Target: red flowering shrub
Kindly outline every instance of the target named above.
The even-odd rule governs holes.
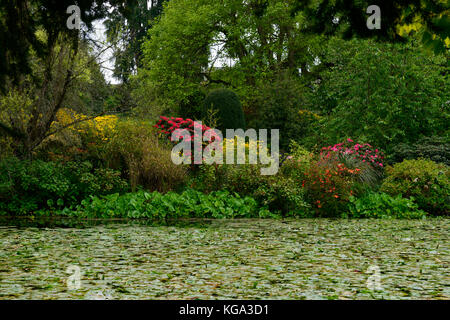
[[[203,135],[208,136],[205,132],[213,128],[195,122],[191,119],[185,119],[177,117],[173,117],[169,118],[164,116],[160,116],[160,120],[153,126],[158,129],[159,129],[160,133],[167,136],[168,139],[173,142],[177,142],[172,140],[172,134],[175,130],[180,129],[186,129],[190,134],[186,141],[190,142],[197,138],[201,139],[203,148],[206,147],[206,143],[203,142]],[[199,137],[196,129],[201,129],[202,136]],[[175,137],[181,138],[183,135],[175,133]],[[214,141],[219,137],[213,136],[211,141]],[[192,153],[187,155],[193,157]]]
[[[356,143],[356,145],[352,139],[348,139],[343,143],[339,143],[333,146],[323,147],[320,155],[322,159],[332,159],[330,158],[338,159],[343,156],[346,157],[353,157],[353,159],[361,160],[364,164],[365,162],[374,168],[377,169],[384,167],[383,161],[384,159],[384,154],[380,150],[375,148],[367,143],[362,144]]]
[[[173,117],[169,118],[164,116],[160,116],[160,119],[154,127],[158,128],[160,131],[160,133],[167,135],[169,139],[170,139],[173,132],[178,129],[185,129],[190,132],[191,136],[190,141],[194,140],[195,134],[194,128],[201,128],[202,134],[211,128],[205,125],[195,124],[193,120],[189,119],[177,118]]]
[[[319,160],[311,165],[309,169],[305,174],[305,178],[301,184],[305,189],[306,197],[309,201],[316,208],[316,212],[320,215],[335,215],[346,210],[350,196],[354,195],[354,190],[356,178],[360,173],[361,169],[350,169],[342,163],[335,161],[323,161]]]

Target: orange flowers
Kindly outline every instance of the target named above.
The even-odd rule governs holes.
[[[321,211],[329,211],[338,212],[346,207],[348,199],[352,195],[352,191],[354,183],[354,176],[360,173],[361,170],[357,168],[353,169],[347,168],[344,163],[342,163],[331,159],[327,161],[319,161],[314,165],[310,167],[309,171],[305,173],[305,178],[302,182],[302,185],[305,189],[307,197],[312,201],[317,209]]]

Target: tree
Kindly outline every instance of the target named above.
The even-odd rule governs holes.
[[[17,85],[21,80],[22,76],[31,74],[30,57],[31,49],[38,58],[49,57],[57,41],[62,34],[71,45],[76,48],[80,35],[78,30],[69,30],[66,23],[69,16],[66,12],[68,7],[74,4],[74,0],[0,0],[0,49],[0,90],[5,91],[5,85],[7,78]],[[84,34],[90,31],[94,20],[104,17],[107,12],[107,6],[103,1],[93,0],[79,0],[75,2],[81,10],[81,19],[85,28],[80,31]],[[45,42],[39,40],[36,32],[40,29],[46,30],[47,38]],[[47,63],[47,76],[51,73]]]
[[[354,36],[361,38],[372,38],[377,41],[405,43],[406,39],[400,35],[399,27],[420,19],[424,41],[436,48],[445,41],[448,32],[447,21],[448,5],[442,1],[422,0],[407,1],[403,0],[387,1],[378,3],[382,11],[382,29],[369,31],[365,22],[369,16],[366,11],[371,4],[377,4],[370,1],[324,0],[295,1],[291,0],[223,0],[214,2],[203,0],[172,0],[167,5],[161,18],[149,31],[143,46],[144,55],[143,64],[137,78],[140,87],[135,93],[143,108],[152,101],[163,109],[178,110],[179,106],[195,104],[189,107],[195,108],[200,97],[211,88],[223,86],[233,89],[240,97],[247,115],[255,114],[258,107],[255,103],[255,89],[278,78],[280,73],[288,73],[292,78],[302,82],[313,80],[317,77],[317,69],[312,68],[316,62],[317,54],[326,37],[334,35],[348,39]]]
[[[172,0],[166,6],[160,20],[149,31],[149,37],[144,43],[144,67],[139,71],[137,79],[140,85],[135,94],[148,105],[149,101],[157,101],[157,104],[173,110],[178,110],[179,106],[190,101],[201,92],[216,86],[223,86],[233,89],[242,98],[243,106],[247,113],[253,112],[255,107],[252,96],[255,87],[272,79],[281,71],[286,71],[294,77],[299,78],[299,68],[305,76],[314,61],[314,47],[318,46],[317,37],[303,31],[308,29],[308,20],[301,11],[295,9],[295,1],[278,0],[268,1],[253,0],[244,2],[239,0],[226,0],[214,2],[203,0]]]
[[[96,112],[104,112],[104,100],[110,94],[95,57],[90,50],[88,33],[91,29],[93,21],[104,17],[108,11],[108,4],[102,1],[90,0],[80,0],[75,3],[80,9],[83,26],[80,30],[70,30],[66,23],[69,16],[66,12],[67,8],[74,4],[72,1],[58,0],[24,0],[6,1],[0,0],[0,25],[3,29],[0,38],[0,61],[0,82],[4,95],[0,96],[0,135],[15,140],[15,151],[18,156],[28,156],[51,134],[50,129],[58,111],[65,106],[84,111],[89,114]],[[117,6],[121,1],[115,0]],[[94,80],[96,85],[92,86]]]
[[[0,134],[15,139],[15,152],[18,157],[29,157],[36,148],[51,134],[50,129],[58,111],[66,106],[77,110],[77,103],[80,99],[80,90],[84,90],[88,83],[92,83],[92,73],[98,66],[86,43],[82,42],[73,47],[62,34],[59,39],[55,42],[52,50],[47,57],[41,58],[30,48],[29,61],[32,72],[28,75],[22,76],[20,81],[17,85],[12,81],[7,82],[8,93],[0,97]],[[46,42],[48,38],[45,31],[39,30],[36,35],[39,41]],[[80,107],[86,107],[83,102]]]
[[[315,110],[324,116],[322,122],[322,134],[327,142],[332,144],[349,137],[384,148],[388,153],[399,143],[412,143],[418,140],[421,136],[444,135],[448,130],[449,117],[448,106],[450,99],[450,82],[448,78],[448,70],[447,59],[442,55],[435,55],[426,51],[415,41],[405,45],[376,42],[372,40],[355,40],[347,41],[333,38],[324,49],[324,53],[320,58],[322,62],[330,67],[320,72],[321,76],[315,86],[308,104],[310,109]]]
[[[116,44],[114,47],[114,53],[115,63],[114,76],[127,84],[130,75],[135,73],[138,68],[142,67],[142,52],[141,45],[143,40],[146,36],[149,29],[152,25],[154,20],[158,18],[162,11],[165,0],[152,0],[148,8],[149,1],[145,0],[134,0],[130,1],[116,0],[110,0],[111,9],[105,22],[108,38],[110,42]]]

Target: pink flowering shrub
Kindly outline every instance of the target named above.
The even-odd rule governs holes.
[[[169,140],[173,142],[177,142],[177,141],[172,140],[172,134],[175,130],[180,129],[186,129],[190,134],[186,141],[189,142],[193,141],[195,138],[199,138],[202,143],[203,148],[208,145],[203,141],[203,136],[208,137],[213,143],[217,138],[219,142],[220,141],[219,137],[212,135],[208,130],[213,129],[205,125],[202,125],[193,121],[192,119],[185,119],[178,117],[173,117],[169,118],[164,116],[160,116],[160,120],[153,126],[158,129],[159,129],[160,133],[166,136]],[[179,133],[175,133],[174,137],[179,138],[183,136]],[[202,136],[199,137],[198,132],[200,128]],[[192,153],[185,155],[193,157]]]
[[[351,158],[362,161],[364,163],[366,163],[375,169],[379,169],[384,167],[384,156],[383,152],[367,143],[362,144],[356,143],[351,139],[347,139],[345,142],[336,144],[333,146],[324,147],[320,153],[320,157],[325,160],[333,158],[337,158],[344,157]]]
[[[192,119],[188,119],[178,118],[173,117],[169,118],[164,116],[160,116],[160,119],[154,127],[158,128],[160,131],[160,133],[167,135],[170,140],[173,131],[180,129],[185,129],[190,132],[191,136],[189,141],[191,141],[197,137],[194,128],[201,129],[202,135],[208,130],[212,129],[205,125],[200,125],[199,123],[195,123]]]
[[[319,215],[333,216],[345,211],[348,205],[351,196],[356,196],[365,192],[369,189],[375,186],[380,182],[384,169],[384,154],[379,150],[366,143],[361,145],[348,138],[345,142],[323,148],[317,161],[309,167],[302,181],[302,186],[305,190],[306,197],[313,206]]]

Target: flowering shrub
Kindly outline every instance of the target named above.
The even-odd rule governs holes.
[[[93,118],[89,118],[88,116],[66,108],[62,108],[57,112],[54,123],[52,123],[49,131],[54,133],[47,137],[44,141],[37,149],[38,155],[41,159],[71,161],[83,161],[85,160],[97,162],[98,160],[96,156],[98,152],[98,148],[105,144],[113,134],[119,120],[116,115],[106,115]]]
[[[361,170],[357,168],[355,169],[350,169],[340,162],[336,161],[319,161],[311,165],[305,174],[305,178],[301,184],[305,189],[307,198],[316,208],[316,212],[320,214],[335,215],[347,209],[347,204],[349,199],[355,192],[354,190],[356,177],[360,174]]]
[[[160,120],[153,126],[158,129],[160,133],[164,135],[173,142],[172,138],[172,134],[175,130],[180,129],[186,129],[190,134],[190,136],[186,138],[186,142],[190,142],[197,138],[199,138],[202,143],[203,148],[207,146],[202,137],[205,136],[209,137],[212,142],[220,138],[216,136],[211,136],[211,133],[206,131],[213,129],[209,127],[195,122],[191,119],[185,119],[178,117],[173,117],[169,118],[164,116],[160,116]],[[183,156],[191,157],[192,162],[193,160],[193,155],[189,152]],[[175,133],[174,137],[179,138],[183,137],[180,133]],[[197,133],[200,128],[202,135],[200,138]]]
[[[344,156],[351,156],[355,159],[361,160],[363,163],[367,163],[373,167],[377,169],[383,167],[384,154],[380,150],[375,148],[367,143],[362,144],[356,143],[356,145],[352,139],[347,139],[345,142],[322,148],[320,155],[322,159],[329,159],[333,157],[338,158]]]
[[[250,152],[257,151],[254,153],[258,158],[262,150],[262,155],[270,154],[270,151],[267,145],[264,141],[258,140],[250,139],[246,141],[235,136],[235,137],[230,139],[226,138],[223,139],[223,154],[225,158],[227,155],[227,148],[229,147],[234,149],[234,160],[236,164],[239,156],[238,150],[244,150],[245,154],[244,159],[246,164],[250,164]]]
[[[345,142],[323,148],[317,161],[311,164],[304,174],[302,185],[306,190],[306,194],[309,201],[317,208],[317,212],[321,214],[325,213],[329,215],[334,215],[339,214],[347,210],[348,202],[351,196],[361,193],[363,189],[366,189],[377,184],[382,176],[384,155],[381,151],[366,143],[364,144],[354,143],[352,139],[347,139]]]
[[[119,118],[115,115],[104,115],[87,120],[89,117],[83,114],[75,112],[74,110],[62,109],[57,112],[56,121],[52,123],[52,130],[68,125],[77,121],[80,121],[67,129],[66,130],[79,133],[82,137],[89,136],[91,140],[98,140],[107,141],[111,133],[115,128]]]
[[[192,141],[193,139],[198,137],[194,129],[201,129],[202,135],[205,134],[206,131],[211,129],[210,127],[196,123],[191,119],[176,118],[174,117],[169,118],[164,116],[160,116],[160,119],[154,127],[160,130],[160,134],[161,133],[165,135],[170,139],[173,132],[178,129],[186,129],[191,135],[188,141]],[[181,135],[175,135],[178,137]]]

